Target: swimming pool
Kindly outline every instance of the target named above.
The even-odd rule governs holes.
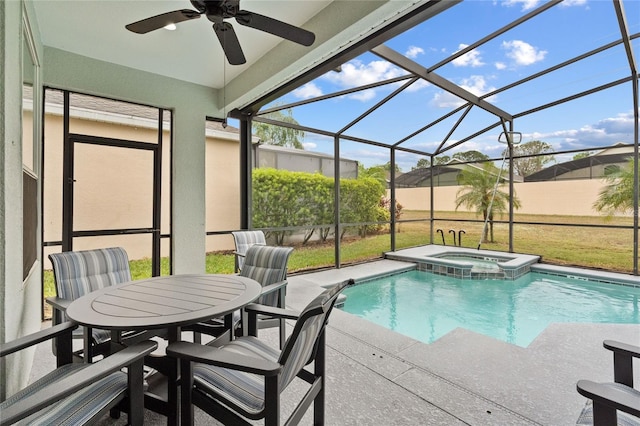
[[[526,347],[551,323],[581,322],[586,323],[615,323],[640,324],[640,287],[626,286],[533,272],[514,280],[466,280],[414,270],[390,276],[379,278],[348,288],[343,292],[347,297],[343,310],[420,341],[431,343],[459,326],[519,346]]]

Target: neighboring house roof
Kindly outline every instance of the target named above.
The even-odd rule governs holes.
[[[440,176],[452,173],[458,174],[461,170],[469,168],[481,169],[483,168],[473,163],[465,163],[455,159],[453,159],[444,165],[439,165],[432,167],[415,169],[400,176],[395,178],[396,187],[412,187],[421,186],[422,183],[434,177]],[[506,172],[503,172],[500,177],[501,181],[504,182],[508,181],[508,176]],[[514,181],[522,181],[521,176],[514,176]],[[498,178],[498,173],[496,169],[496,172],[490,172]]]
[[[623,153],[630,154],[634,153],[633,152],[633,146],[629,146],[629,145],[622,142],[618,142],[610,147],[604,149],[592,155],[593,156],[598,156]]]
[[[441,166],[433,166],[435,167],[423,168],[419,168],[415,169],[396,177],[395,182],[396,187],[415,187],[420,185],[420,183],[433,177],[448,173],[457,173],[461,170],[455,167]]]
[[[262,143],[257,146],[262,151],[269,151],[285,153],[310,157],[318,157],[326,159],[334,159],[333,155],[328,154],[324,153],[311,151],[276,145],[264,143]],[[341,160],[346,161],[351,161],[355,162],[357,160],[353,160],[341,157]]]
[[[622,164],[626,163],[633,154],[632,152],[626,152],[622,153],[612,154],[607,155],[597,154],[591,156],[569,161],[551,166],[525,177],[525,182],[536,182],[553,180],[567,173],[582,169],[590,168],[597,165],[607,165]],[[601,177],[601,173],[597,175],[592,177]]]
[[[117,101],[93,96],[73,93],[71,97],[70,108],[72,116],[92,120],[110,122],[128,125],[156,128],[158,117],[158,108],[121,101]],[[239,129],[229,125],[224,126],[220,121],[207,120],[205,124],[207,135],[229,140],[239,140]],[[56,89],[46,90],[46,113],[62,114],[63,92]],[[26,85],[23,89],[23,95],[26,100],[32,100],[32,88]],[[164,115],[164,121],[168,120],[168,116]]]

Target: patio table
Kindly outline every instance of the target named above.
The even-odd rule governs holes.
[[[193,274],[155,277],[121,284],[90,293],[72,302],[66,312],[69,318],[83,326],[111,330],[113,337],[117,340],[121,331],[130,330],[142,330],[167,329],[169,343],[180,340],[181,327],[218,317],[226,316],[225,323],[231,328],[231,314],[259,297],[262,288],[259,283],[251,279],[234,275],[215,274],[197,275]],[[179,408],[178,393],[179,363],[171,358],[166,358],[169,364],[166,409],[162,410],[167,416],[169,425],[178,425]]]

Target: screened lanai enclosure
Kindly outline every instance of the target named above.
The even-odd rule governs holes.
[[[443,2],[436,13],[429,3],[401,22],[397,22],[331,58],[253,104],[229,113],[240,122],[241,152],[241,227],[264,228],[277,242],[311,246],[324,243],[334,250],[321,266],[337,266],[379,256],[384,252],[424,244],[440,244],[537,254],[549,262],[638,273],[638,57],[640,53],[640,3],[632,1],[560,1],[538,2],[508,1]],[[291,183],[291,198],[282,189],[266,195],[265,179],[280,183],[281,176],[266,176],[263,170],[251,167],[251,145],[258,143],[273,143],[358,161],[358,180],[379,188],[372,210],[359,212],[365,198],[349,179],[332,179],[328,184],[305,180],[309,192],[297,187],[302,177]],[[340,161],[334,161],[334,176],[341,176]]]
[[[208,272],[232,272],[215,268],[232,258],[232,230],[257,228],[266,231],[269,243],[297,246],[291,261],[293,271],[337,267],[381,257],[386,252],[427,244],[451,245],[541,255],[543,261],[638,274],[638,80],[637,58],[640,50],[640,3],[633,1],[512,1],[415,2],[409,15],[345,46],[338,46],[297,77],[264,93],[256,102],[225,111],[226,120],[209,118],[206,125],[206,247]],[[171,178],[173,122],[170,110],[96,97],[53,87],[44,89],[43,253],[106,245],[125,245],[132,259],[151,259],[142,275],[172,274]],[[233,97],[235,83],[231,77],[222,93],[224,106],[239,104]],[[77,149],[75,161],[68,148],[63,159],[63,145]],[[76,174],[72,186],[62,184]],[[113,210],[114,206],[128,206],[126,210]],[[26,129],[31,125],[25,109]],[[99,179],[95,185],[83,178]],[[32,97],[25,84],[25,98]]]

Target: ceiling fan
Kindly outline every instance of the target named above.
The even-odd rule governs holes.
[[[231,24],[224,19],[235,18],[238,24],[261,30],[305,46],[311,46],[315,39],[314,33],[278,20],[262,15],[240,9],[240,0],[189,0],[196,10],[186,9],[172,11],[151,17],[126,25],[127,30],[140,34],[144,34],[164,27],[168,25],[199,18],[203,14],[213,23],[213,28],[230,64],[235,65],[245,64],[246,60],[236,34]]]

